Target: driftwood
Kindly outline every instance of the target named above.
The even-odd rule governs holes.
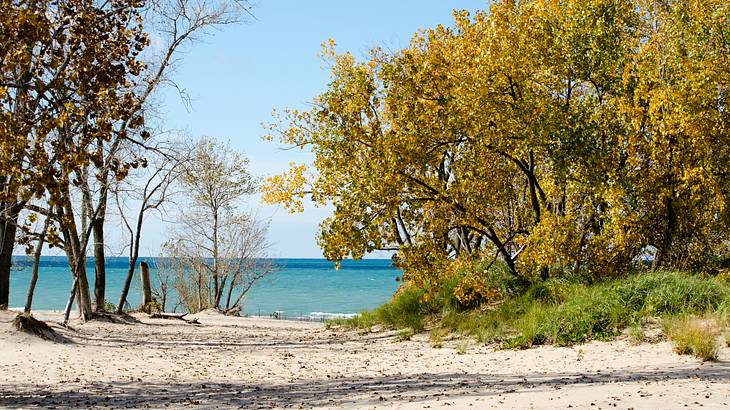
[[[143,322],[126,313],[119,314],[106,312],[94,312],[93,317],[94,319],[111,323],[116,324],[139,324]]]
[[[185,317],[189,313],[181,313],[179,314],[175,313],[171,313],[158,312],[150,314],[150,318],[164,319],[177,320],[181,320],[187,323],[192,324],[201,324],[197,319],[186,319]]]

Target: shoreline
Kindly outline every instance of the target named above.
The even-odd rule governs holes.
[[[194,326],[175,320],[153,319],[135,313],[138,324],[112,323],[100,320],[83,324],[72,321],[73,332],[52,324],[70,343],[52,343],[7,330],[10,314],[0,314],[0,372],[0,407],[178,407],[194,405],[205,408],[228,407],[267,408],[432,408],[446,406],[458,408],[582,408],[587,407],[680,408],[693,407],[717,408],[730,405],[730,348],[723,347],[718,363],[702,363],[691,357],[673,354],[670,343],[632,345],[625,340],[595,342],[573,347],[542,346],[524,350],[501,350],[470,343],[460,355],[462,341],[447,340],[442,348],[431,348],[427,334],[419,334],[403,342],[395,331],[358,332],[324,328],[323,324],[260,318],[226,317],[208,311],[192,316],[202,323]]]
[[[238,316],[231,316],[231,317],[280,321],[320,323],[325,323],[329,320],[353,318],[358,313],[340,313],[318,312],[312,312],[308,315],[294,316],[281,315],[280,317],[276,317],[272,314],[249,314],[243,313]],[[39,318],[43,317],[50,318],[49,320],[60,320],[64,312],[63,310],[44,309],[44,310],[30,311],[33,316]],[[6,311],[17,313],[23,313],[24,307],[11,307]],[[78,314],[75,308],[71,310],[70,320],[78,320]],[[129,312],[129,314],[135,314],[139,312]],[[194,317],[195,313],[188,316]],[[165,312],[168,313],[175,313],[173,312]]]

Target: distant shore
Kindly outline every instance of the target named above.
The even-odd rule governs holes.
[[[205,311],[195,316],[201,325],[134,315],[140,323],[130,324],[95,321],[84,324],[72,322],[75,332],[53,325],[69,342],[63,344],[47,342],[9,329],[13,313],[0,313],[0,407],[178,407],[182,406],[268,408],[300,407],[434,408],[443,406],[481,408],[628,408],[717,408],[730,405],[730,348],[723,347],[718,362],[704,364],[691,357],[674,355],[670,343],[632,345],[626,341],[596,342],[570,348],[542,347],[519,351],[500,350],[459,341],[447,341],[442,348],[432,348],[425,333],[403,341],[397,332],[379,331],[362,333],[326,328],[322,324],[258,318],[232,318]],[[61,318],[58,312],[37,312],[34,316],[51,321]]]

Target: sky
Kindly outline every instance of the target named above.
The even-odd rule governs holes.
[[[343,0],[257,0],[253,10],[254,19],[212,33],[201,42],[186,48],[172,78],[191,98],[191,107],[186,107],[176,90],[164,90],[160,97],[160,112],[167,128],[181,130],[193,137],[209,136],[230,143],[232,147],[245,153],[250,159],[252,173],[261,177],[286,171],[290,162],[306,162],[311,156],[297,150],[285,150],[283,146],[261,140],[266,133],[262,125],[271,122],[273,109],[306,108],[307,103],[326,88],[329,75],[319,55],[322,43],[331,37],[337,44],[337,52],[349,51],[358,58],[364,58],[370,48],[378,46],[394,50],[404,48],[417,30],[452,23],[451,12],[455,9],[477,10],[486,8],[486,0],[375,0],[365,1]],[[330,209],[307,206],[303,213],[291,215],[281,207],[263,205],[257,195],[247,200],[246,207],[270,222],[269,238],[273,245],[271,257],[319,258],[323,255],[315,242],[319,223],[328,216]],[[152,221],[142,245],[141,254],[156,255],[168,228],[159,221]]]

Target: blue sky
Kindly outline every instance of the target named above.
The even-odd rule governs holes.
[[[161,110],[167,127],[183,130],[195,138],[206,135],[230,142],[232,146],[245,152],[250,159],[253,173],[264,176],[284,171],[291,161],[303,162],[309,157],[306,153],[283,150],[277,144],[261,141],[265,131],[260,124],[270,122],[273,108],[302,108],[326,87],[328,75],[319,56],[322,42],[330,38],[334,39],[340,52],[349,51],[358,57],[364,57],[373,46],[395,49],[405,47],[416,30],[441,24],[450,25],[452,9],[478,10],[486,7],[485,0],[399,0],[341,1],[329,0],[258,0],[253,12],[256,19],[244,24],[229,26],[187,49],[172,78],[192,97],[192,108],[188,111],[175,91],[168,90],[163,93]],[[278,207],[264,206],[256,196],[248,202],[248,209],[257,209],[259,216],[271,219],[270,240],[274,245],[272,256],[320,258],[321,254],[315,239],[318,225],[330,211],[309,206],[303,214],[291,215]],[[164,236],[164,225],[156,223],[148,228],[155,231],[143,245],[142,253],[154,255]]]

